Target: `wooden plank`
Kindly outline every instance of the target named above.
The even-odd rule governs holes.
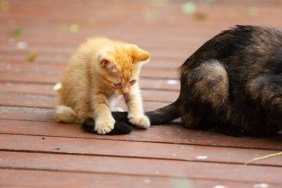
[[[8,108],[15,112],[17,112],[12,109],[20,108],[22,107],[29,111],[31,111],[26,108],[46,108],[51,110],[52,109],[59,104],[58,99],[57,97],[43,96],[18,95],[10,94],[0,94],[0,109],[3,108],[3,115],[7,114],[8,118],[12,116],[8,114],[10,113],[5,110],[8,109]],[[171,101],[170,102],[166,101],[154,101],[150,98],[149,93],[151,92],[146,92],[146,96],[149,98],[145,97],[144,96],[143,102],[144,110],[148,111],[150,110],[154,110],[163,106],[167,105],[175,99],[171,99]],[[121,99],[117,104],[116,107],[118,107],[124,110],[125,111],[127,111],[127,105],[123,102],[125,101]],[[150,95],[154,98],[156,96]],[[29,119],[32,120],[33,118]],[[40,114],[40,109],[39,112]]]
[[[194,187],[201,188],[206,188],[215,187],[221,185],[227,187],[234,187],[247,188],[255,186],[260,184],[260,181],[254,182],[254,183],[235,181],[237,182],[228,181],[208,180],[201,179],[181,178],[147,176],[137,175],[139,176],[116,174],[86,173],[64,172],[33,170],[6,169],[0,169],[1,176],[0,177],[0,186],[7,187],[13,187],[11,186],[20,187],[67,187],[71,188],[86,187],[91,187],[95,185],[95,188],[114,188],[119,187],[128,188],[132,188],[134,183],[134,188],[155,187],[169,188],[183,186],[194,188]],[[272,188],[280,188],[280,184],[267,184]]]
[[[109,174],[87,173],[64,172],[46,171],[40,171],[38,170],[34,171],[30,170],[0,169],[1,174],[0,181],[0,186],[7,187],[15,186],[18,187],[81,187],[90,187],[95,186],[95,188],[115,188],[117,187],[132,188],[132,184],[134,181],[134,187],[141,188],[149,186],[160,187],[169,187],[173,186],[170,178],[155,177],[139,176],[131,176],[115,174]],[[180,181],[183,179],[173,179],[172,181]],[[215,184],[215,182],[208,182],[211,184]]]
[[[5,106],[16,106],[31,107],[50,108],[54,108],[58,103],[58,99],[54,97],[50,96],[27,95],[9,94],[1,94],[0,92],[0,105]]]
[[[243,164],[256,157],[267,155],[273,153],[277,153],[277,151],[232,148],[222,147],[198,146],[179,144],[177,145],[173,144],[155,143],[127,141],[107,140],[87,139],[54,137],[30,136],[2,134],[0,137],[0,150],[11,151],[19,151],[53,153],[61,153],[85,155],[104,156],[112,156],[136,158],[164,159],[178,161],[176,160],[185,161],[195,161],[219,163],[224,163]],[[280,156],[263,160],[252,163],[253,164],[271,166],[282,167],[282,156]]]
[[[27,83],[17,82],[19,83],[11,82],[0,82],[0,93],[11,94],[23,94],[36,95],[51,96],[55,96],[57,95],[55,91],[53,90],[53,86],[56,84],[43,84]]]
[[[43,75],[41,74],[43,73],[33,72],[29,72],[31,73],[25,72],[12,72],[14,73],[8,72],[2,72],[1,74],[0,81],[10,82],[14,82],[18,81],[22,82],[39,83],[46,83],[50,84],[60,82],[61,78],[61,75],[57,74],[50,73],[50,72]],[[154,69],[156,70],[143,70],[141,73],[141,77],[144,78],[154,78],[167,80],[174,79],[178,79],[178,74],[176,70],[162,71],[164,70],[158,70]]]
[[[44,66],[45,70],[50,69],[56,72],[62,70],[66,65],[70,57],[74,50],[70,50],[66,54],[65,50],[65,46],[57,49],[52,49],[52,51],[47,48],[47,50],[42,50],[43,47],[38,47],[28,48],[19,50],[16,46],[9,50],[4,49],[0,47],[0,51],[2,51],[1,58],[3,62],[0,62],[0,71],[6,71],[8,66],[10,71],[28,70],[33,71],[40,67],[43,69]],[[178,50],[172,49],[167,49],[160,51],[160,49],[156,50],[149,49],[143,48],[150,52],[150,62],[143,66],[142,70],[143,69],[153,68],[164,69],[178,68],[184,61],[186,58],[185,53],[187,56],[192,53],[194,49],[176,49]],[[31,52],[30,51],[36,52],[38,58],[32,63],[26,62],[24,57]],[[8,62],[7,66],[5,64]],[[17,45],[18,43],[14,44]]]
[[[26,70],[22,69],[19,73],[19,71],[15,72],[11,71],[6,71],[1,73],[1,80],[4,81],[12,80],[12,81],[20,77],[28,76],[26,77],[29,78],[40,76],[43,78],[46,77],[46,78],[55,77],[51,80],[54,82],[53,80],[59,81],[63,72],[64,71],[49,71],[44,70],[44,72],[40,71],[39,69],[39,72],[35,66],[35,70]],[[143,69],[141,72],[141,77],[150,78],[169,79],[176,79],[180,76],[178,76],[178,71],[175,69],[166,69],[162,70],[158,69]],[[17,78],[12,79],[13,76]],[[8,76],[11,75],[10,77]],[[22,79],[17,79],[20,80]]]
[[[70,39],[70,36],[65,33],[59,32],[61,31],[56,31],[53,33],[54,37],[58,36],[55,41],[50,41],[48,37],[44,38],[40,38],[23,35],[21,36],[21,40],[13,39],[7,40],[6,34],[10,32],[14,28],[5,28],[2,30],[0,30],[0,34],[4,34],[0,37],[0,51],[4,51],[3,52],[0,57],[4,58],[2,59],[15,60],[10,62],[23,62],[24,59],[20,59],[20,57],[14,56],[13,57],[12,52],[19,54],[26,55],[29,51],[34,51],[38,53],[41,60],[41,53],[44,58],[48,54],[54,58],[53,60],[49,57],[40,62],[48,61],[50,64],[56,60],[57,64],[65,64],[69,58],[71,54],[75,51],[79,44],[87,38],[92,37],[99,36],[100,32],[95,32],[90,35],[88,35],[77,37],[72,36],[72,40],[66,43],[66,40]],[[149,51],[151,56],[150,65],[155,64],[156,60],[160,60],[165,63],[165,65],[169,67],[173,66],[172,59],[186,59],[188,54],[190,54],[198,48],[206,41],[214,35],[218,33],[218,30],[213,33],[205,33],[188,30],[184,32],[182,30],[182,35],[188,35],[185,37],[186,45],[180,45],[176,43],[172,43],[169,45],[165,45],[161,43],[148,43],[145,36],[140,35],[141,38],[132,38],[130,41],[126,38],[122,37],[118,40],[123,40],[128,42],[135,43],[141,47]],[[18,43],[23,41],[27,43],[27,47],[23,49],[18,48]],[[156,30],[151,30],[151,32],[155,33],[159,32]],[[29,32],[33,33],[34,32],[31,27]],[[177,40],[181,39],[178,36],[176,39]],[[136,33],[135,32],[134,36],[138,35]],[[172,65],[167,64],[172,62]],[[168,28],[169,31],[172,28]],[[163,54],[160,52],[166,52]],[[147,32],[143,30],[142,32]],[[175,54],[173,56],[170,54]],[[123,31],[119,31],[120,33]],[[141,31],[134,31],[137,32]]]
[[[99,156],[95,156],[56,154],[24,153],[26,152],[0,152],[0,158],[2,159],[0,165],[1,168],[23,169],[41,170],[64,171],[92,173],[100,173],[115,174],[152,176],[165,177],[188,178],[207,179],[230,181],[261,182],[277,184],[282,184],[282,180],[280,175],[282,172],[282,168],[261,166],[249,166],[230,164],[223,164],[200,162],[202,163],[184,161],[164,160],[148,159],[126,158]]]
[[[10,107],[0,106],[0,119],[14,119],[30,121],[46,121],[44,122],[52,121],[52,118],[53,110],[49,109],[39,108],[30,108],[14,107]]]
[[[64,9],[58,12],[58,7],[49,4],[35,3],[39,9],[49,11],[54,14],[54,20],[72,20],[76,21],[81,20],[87,18],[91,18],[91,16],[96,15],[98,24],[101,22],[106,24],[110,22],[112,24],[118,21],[122,20],[126,21],[135,25],[143,25],[139,23],[146,21],[143,16],[138,16],[131,11],[136,9],[136,7],[141,8],[141,7],[145,8],[145,4],[140,4],[130,3],[126,5],[129,15],[132,15],[133,19],[127,19],[126,14],[122,11],[124,7],[121,6],[121,4],[115,4],[117,8],[114,8],[108,4],[94,3],[87,3],[81,4],[71,3],[66,6],[66,10]],[[211,6],[207,7],[213,11],[208,14],[212,17],[220,18],[221,22],[220,23],[212,19],[212,23],[215,25],[221,25],[228,21],[232,23],[243,19],[248,20],[252,20],[250,16],[248,16],[240,9],[244,8],[244,5],[236,3],[232,3],[232,6],[221,4],[217,4],[217,6]],[[167,12],[168,12],[178,19],[176,23],[180,24],[185,22],[185,18],[191,21],[194,17],[189,17],[182,13],[179,9],[180,4],[172,3],[171,2],[170,6],[164,6],[162,11],[158,11],[158,22],[155,24],[151,24],[152,28],[158,23],[164,22],[164,18],[168,17]],[[18,4],[15,4],[14,12],[17,19],[22,20],[30,19],[51,20],[47,15],[41,15],[40,13],[38,18],[34,18],[31,12],[29,12],[30,8],[27,6],[31,4],[23,4],[26,6],[15,6]],[[273,12],[269,10],[277,11],[279,10],[277,6],[267,6],[268,13],[272,16]],[[70,8],[75,9],[73,14],[66,18],[64,13],[66,13]],[[235,8],[243,14],[227,14],[230,9],[232,10]],[[101,11],[108,7],[111,16],[104,16]],[[24,12],[21,14],[16,11],[20,8]],[[93,12],[92,10],[94,6],[97,11]],[[262,19],[258,19],[257,22],[262,22]],[[263,6],[259,7],[263,9],[267,9]],[[201,4],[196,4],[201,7]],[[263,15],[259,17],[264,18]],[[265,17],[269,19],[266,15]],[[114,17],[116,19],[111,19]],[[193,23],[198,23],[194,21]],[[165,23],[169,23],[168,21]]]
[[[31,83],[25,83],[19,80],[16,82],[0,82],[0,92],[3,93],[8,93],[25,94],[38,95],[42,95],[55,96],[57,92],[53,91],[53,87],[56,83],[43,84]],[[170,80],[154,79],[142,78],[140,81],[141,89],[156,89],[160,91],[166,90],[179,91],[179,81],[177,80]],[[32,82],[32,79],[30,79],[29,82]]]
[[[0,106],[0,119],[16,119],[20,120],[37,121],[46,121],[44,122],[52,121],[53,111],[53,107],[52,109],[46,108],[25,107],[7,106]],[[161,107],[167,105],[167,103],[159,102],[145,102],[143,103],[145,111],[153,110],[159,107]],[[123,104],[121,102],[120,105],[123,109],[125,109],[125,105],[121,105]]]
[[[50,75],[42,76],[42,74],[40,73],[34,73],[30,74],[24,73],[12,73],[12,74],[8,72],[4,72],[2,73],[1,74],[0,81],[5,82],[21,82],[36,83],[45,84],[45,83],[49,84],[56,83],[60,81],[60,76],[58,75]]]
[[[6,58],[1,55],[2,62],[0,62],[0,72],[11,72],[9,73],[18,72],[38,72],[43,74],[46,72],[50,72],[53,74],[59,74],[62,72],[66,65],[66,63],[62,65],[58,64],[51,64],[43,63],[31,62],[33,63],[27,62],[25,61],[24,57],[30,53],[30,50],[27,51],[29,52],[23,52],[25,53],[18,55],[20,54],[13,53],[15,54],[10,54],[14,57],[20,57],[22,58],[18,61],[12,61]],[[52,61],[56,61],[56,57],[52,59]],[[37,54],[38,56],[40,55],[38,54]],[[40,59],[39,59],[40,61],[42,60]]]
[[[236,24],[248,24],[273,26],[282,29],[282,23],[273,18],[282,16],[281,8],[282,2],[275,1],[257,2],[253,0],[228,2],[223,1],[212,3],[195,2],[197,12],[207,16],[205,20],[200,20],[192,14],[185,14],[180,10],[184,2],[165,1],[163,5],[155,1],[113,2],[86,1],[82,2],[63,0],[54,2],[30,0],[22,1],[9,1],[10,10],[1,12],[0,21],[3,26],[0,30],[0,106],[0,121],[0,187],[33,187],[83,187],[133,187],[190,187],[187,183],[187,179],[197,187],[215,188],[220,187],[258,187],[261,182],[271,187],[281,187],[281,156],[257,162],[254,166],[242,166],[243,161],[256,156],[281,151],[282,134],[268,138],[236,138],[205,131],[188,130],[177,124],[154,127],[147,130],[134,130],[130,135],[114,136],[102,136],[83,132],[78,125],[68,125],[52,123],[52,108],[55,104],[56,96],[51,87],[59,81],[64,67],[71,53],[85,38],[95,35],[102,35],[134,43],[151,52],[151,62],[143,68],[141,88],[150,89],[144,92],[145,109],[150,110],[163,106],[176,98],[179,85],[167,85],[169,79],[175,80],[179,77],[175,69],[204,42],[220,31]],[[74,24],[78,24],[80,31],[75,33],[59,31],[63,24]],[[39,55],[35,62],[29,63],[24,61],[25,56],[33,50]],[[23,35],[12,39],[9,33],[18,27],[23,29]],[[26,49],[18,49],[17,44],[20,40],[27,43]],[[255,14],[249,15],[250,5],[255,3]],[[196,156],[207,156],[201,162]],[[172,94],[163,90],[177,91]],[[156,92],[151,90],[161,90]]]
[[[1,94],[0,92],[0,105],[5,106],[16,106],[31,107],[52,108],[59,104],[58,100],[60,99],[59,98],[54,96],[32,95],[7,94]],[[178,96],[178,92],[168,91],[148,90],[144,90],[142,91],[143,101],[147,103],[151,101],[165,103],[170,103],[176,100]],[[118,105],[117,103],[117,106],[121,106],[125,107],[123,98],[122,100],[121,98]],[[146,105],[145,108],[146,110]]]
[[[273,150],[281,151],[282,149],[281,143],[282,139],[282,135],[279,135],[268,138],[254,138],[244,137],[240,138],[227,136],[207,131],[193,130],[189,130],[180,125],[174,124],[159,126],[153,126],[146,130],[137,129],[127,135],[122,135],[108,136],[86,133],[80,129],[79,125],[65,124],[60,124],[49,122],[31,122],[27,121],[7,120],[1,119],[0,124],[0,133],[11,134],[31,135],[46,136],[80,138],[111,140],[120,140],[127,141],[167,143],[175,144],[194,145],[229,147],[236,148],[234,147],[258,149]],[[37,114],[33,114],[34,117]]]

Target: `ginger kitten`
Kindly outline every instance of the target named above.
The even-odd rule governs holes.
[[[68,123],[83,123],[89,125],[89,119],[92,119],[92,126],[84,128],[90,132],[96,132],[100,134],[108,134],[112,132],[114,128],[115,120],[112,116],[110,108],[117,98],[116,96],[123,95],[128,108],[128,118],[131,123],[142,128],[146,128],[150,126],[150,120],[144,115],[141,96],[139,86],[139,76],[142,64],[149,59],[149,53],[141,49],[137,46],[119,41],[115,41],[105,38],[91,38],[81,45],[71,58],[69,63],[63,75],[62,83],[62,87],[59,92],[60,101],[60,105],[55,108],[54,120],[57,122]],[[127,131],[119,134],[131,132],[131,130]]]

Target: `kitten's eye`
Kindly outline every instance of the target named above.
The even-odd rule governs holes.
[[[134,85],[136,82],[136,80],[131,80],[130,83],[132,85]]]
[[[120,83],[113,83],[114,87],[117,88],[122,88],[122,84]]]

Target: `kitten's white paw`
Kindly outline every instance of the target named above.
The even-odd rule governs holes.
[[[114,119],[110,119],[106,120],[98,120],[95,124],[95,132],[96,130],[98,134],[105,134],[110,132],[114,127],[114,123],[115,123]]]
[[[146,128],[150,127],[150,121],[147,116],[143,115],[131,115],[131,113],[128,117],[130,123],[132,123],[132,124],[137,126],[138,127],[142,128]]]

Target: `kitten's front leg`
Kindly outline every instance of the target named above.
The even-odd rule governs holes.
[[[111,114],[110,107],[109,109],[109,104],[108,100],[106,96],[102,94],[97,94],[99,95],[94,96],[93,101],[93,105],[92,107],[94,111],[95,127],[95,132],[96,130],[98,134],[105,134],[111,131],[114,127],[115,121]]]
[[[142,128],[148,128],[150,125],[150,121],[147,116],[144,115],[142,101],[141,95],[139,90],[136,86],[135,88],[133,87],[130,92],[129,94],[124,95],[124,98],[127,104],[128,110],[128,118],[130,123],[132,123],[132,124]]]

